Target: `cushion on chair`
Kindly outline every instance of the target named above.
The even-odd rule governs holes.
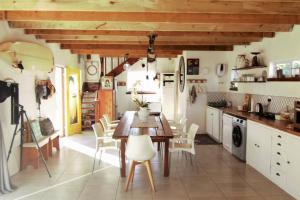
[[[186,149],[191,148],[192,148],[192,144],[186,143],[174,143],[174,147],[177,148],[188,148]]]

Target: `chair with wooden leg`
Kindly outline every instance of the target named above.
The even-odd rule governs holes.
[[[130,135],[128,139],[126,150],[126,155],[128,159],[132,160],[129,173],[127,180],[125,191],[127,192],[130,183],[133,182],[133,178],[135,169],[135,166],[139,164],[145,164],[145,165],[147,169],[148,175],[150,182],[152,190],[155,191],[155,189],[152,171],[151,164],[150,160],[155,156],[155,151],[153,145],[153,144],[149,135]]]

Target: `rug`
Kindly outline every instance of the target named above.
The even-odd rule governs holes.
[[[195,144],[200,145],[219,145],[219,143],[218,143],[211,138],[208,134],[196,134],[195,139]]]

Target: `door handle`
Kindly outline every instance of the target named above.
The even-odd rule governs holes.
[[[279,166],[280,166],[280,163],[279,162],[275,163]]]
[[[277,143],[278,146],[281,146],[281,143]]]
[[[282,138],[282,136],[280,135],[278,135],[278,138]]]
[[[287,164],[290,164],[290,161],[287,161]]]
[[[277,155],[281,155],[281,153],[279,152],[277,152]]]
[[[280,173],[276,173],[277,176],[280,176]]]

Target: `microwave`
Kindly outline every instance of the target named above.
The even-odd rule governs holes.
[[[300,101],[295,101],[294,116],[294,126],[295,128],[300,130]]]

